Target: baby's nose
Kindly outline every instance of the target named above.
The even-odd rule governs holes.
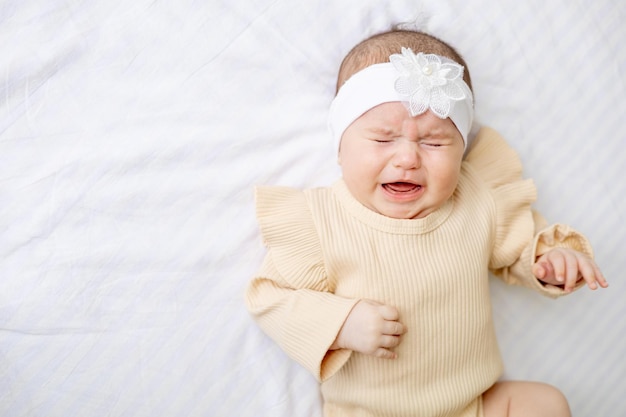
[[[403,141],[397,145],[397,149],[394,155],[393,163],[395,167],[405,169],[414,169],[419,167],[421,162],[417,144],[407,141]]]

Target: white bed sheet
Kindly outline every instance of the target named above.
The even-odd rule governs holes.
[[[466,0],[341,0],[133,1],[4,0],[0,5],[0,102],[0,416],[321,416],[316,382],[258,330],[243,306],[242,291],[264,255],[253,213],[252,189],[255,184],[277,184],[304,187],[328,184],[339,174],[325,124],[338,64],[345,53],[360,39],[404,21],[451,42],[467,60],[474,81],[478,122],[497,128],[521,154],[527,176],[534,178],[539,190],[538,208],[549,220],[569,223],[589,236],[611,288],[593,293],[586,290],[556,301],[492,280],[495,318],[508,378],[542,380],[559,386],[568,397],[576,417],[625,416],[626,368],[625,282],[626,142],[626,3],[609,0],[554,1]]]

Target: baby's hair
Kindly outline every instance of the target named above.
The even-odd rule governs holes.
[[[355,73],[371,65],[388,62],[390,54],[401,53],[401,47],[410,48],[416,53],[436,54],[451,59],[464,67],[464,80],[471,89],[471,81],[469,72],[466,64],[462,57],[450,46],[441,40],[431,35],[417,31],[396,29],[378,34],[366,39],[355,46],[345,57],[340,67],[337,82],[336,91]]]

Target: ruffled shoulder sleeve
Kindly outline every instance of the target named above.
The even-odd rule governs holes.
[[[264,243],[270,252],[275,266],[282,277],[288,280],[288,285],[293,288],[305,288],[318,291],[328,291],[322,252],[319,239],[313,221],[312,214],[302,191],[286,187],[257,187],[255,191],[257,217]]]
[[[532,180],[522,178],[522,164],[517,154],[495,130],[486,127],[481,129],[477,136],[473,146],[466,158],[466,163],[470,165],[490,190],[496,210],[494,244],[490,262],[490,269],[497,269],[509,266],[519,258],[525,248],[533,239],[535,227],[531,207],[536,198],[536,190]]]

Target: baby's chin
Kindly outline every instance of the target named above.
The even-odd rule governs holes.
[[[377,206],[372,208],[380,214],[390,218],[399,219],[418,219],[426,217],[441,207],[446,202],[436,205],[428,204],[428,200],[422,195],[414,200],[406,201],[390,200],[387,195],[381,199],[379,194],[379,198],[375,205]]]

